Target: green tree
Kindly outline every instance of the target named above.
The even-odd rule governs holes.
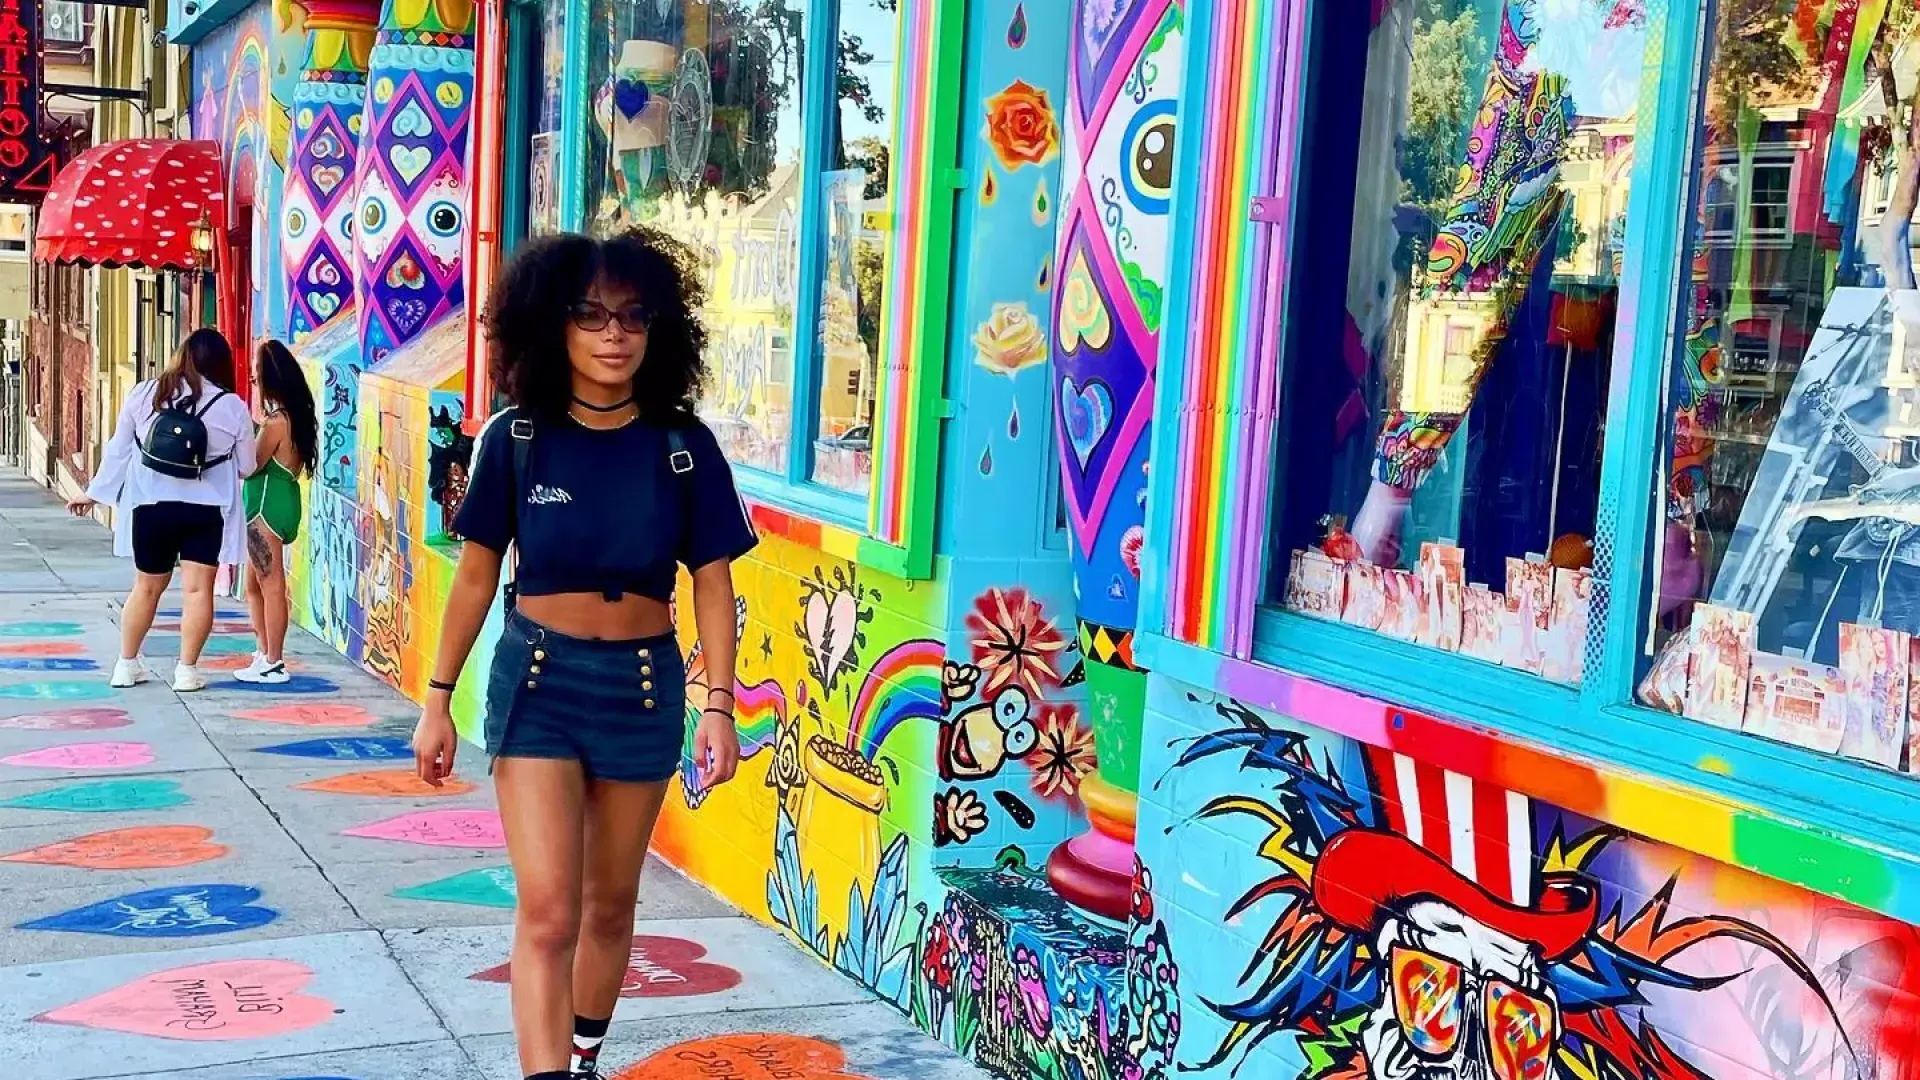
[[[1401,142],[1399,167],[1402,183],[1402,202],[1423,212],[1420,227],[1405,235],[1399,261],[1402,269],[1418,263],[1448,210],[1457,181],[1462,148],[1478,89],[1476,55],[1485,52],[1478,41],[1478,19],[1471,7],[1448,18],[1441,9],[1452,6],[1443,0],[1422,0],[1420,8],[1432,17],[1416,19],[1410,42],[1407,127]]]

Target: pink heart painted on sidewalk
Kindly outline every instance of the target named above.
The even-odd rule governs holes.
[[[371,711],[362,706],[338,704],[293,704],[243,710],[233,713],[235,719],[304,727],[366,727],[375,723],[376,718]]]
[[[251,959],[216,962],[156,972],[96,996],[35,1016],[35,1022],[63,1024],[163,1038],[199,1041],[228,1041],[284,1035],[316,1026],[334,1018],[332,1002],[301,993],[314,974],[304,965],[281,960]]]
[[[468,848],[496,848],[505,846],[503,825],[498,813],[488,810],[441,810],[412,813],[346,830],[342,835],[412,843],[430,846]]]
[[[156,759],[150,744],[126,742],[96,742],[60,745],[0,758],[0,764],[27,767],[59,769],[110,769],[151,765]]]
[[[43,711],[0,718],[0,729],[17,730],[65,731],[100,730],[130,726],[133,722],[127,713],[121,709],[80,707]]]

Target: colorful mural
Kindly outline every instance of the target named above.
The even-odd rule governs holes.
[[[354,193],[368,68],[378,7],[372,0],[308,0],[306,54],[293,95],[293,147],[281,224],[288,302],[285,334],[296,343],[354,304],[353,241]]]
[[[1131,640],[1138,620],[1154,372],[1159,355],[1183,41],[1183,8],[1172,0],[1090,1],[1074,5],[1063,135],[1062,211],[1055,260],[1052,380],[1057,388],[1058,453],[1073,541],[1080,640],[1101,766],[1090,805],[1101,827],[1056,852],[1049,869],[1056,886],[1075,902],[1108,917],[1124,917],[1128,904],[1132,791],[1137,783],[1137,736],[1145,675],[1134,661]],[[988,129],[1000,166],[1011,171],[1051,155],[1053,118],[1047,96],[1017,82],[988,101]]]
[[[1671,1080],[1873,1074],[1906,1069],[1919,1016],[1920,944],[1912,927],[1688,854],[1394,751],[1335,736],[1157,677],[1150,697],[1141,848],[1164,910],[1179,910],[1168,944],[1173,954],[1196,959],[1182,969],[1178,1067],[1198,1076],[1413,1077],[1467,1074],[1521,1080],[1557,1075]]]

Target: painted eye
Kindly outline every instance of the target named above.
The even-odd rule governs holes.
[[[304,235],[307,229],[308,221],[306,213],[299,208],[290,208],[286,216],[286,225],[287,235],[291,238],[298,238]]]
[[[384,229],[387,219],[387,213],[383,204],[377,200],[370,199],[364,203],[361,209],[361,225],[370,234],[376,235]]]
[[[1037,732],[1034,724],[1029,721],[1024,721],[1004,730],[1004,743],[1007,753],[1014,757],[1023,757],[1032,751],[1037,741]]]
[[[341,215],[339,221],[342,235],[349,241],[353,237],[356,227],[356,216],[350,212]]]
[[[457,234],[461,226],[461,215],[459,207],[451,201],[439,201],[428,207],[425,220],[429,229],[433,234],[444,237],[450,237]]]
[[[1123,183],[1129,199],[1135,206],[1148,213],[1164,213],[1168,210],[1174,169],[1175,131],[1175,102],[1166,100],[1156,102],[1139,112],[1131,122],[1123,143]]]
[[[996,696],[993,705],[996,725],[1005,731],[1027,720],[1030,714],[1031,706],[1028,696],[1025,691],[1017,687],[1009,687]]]

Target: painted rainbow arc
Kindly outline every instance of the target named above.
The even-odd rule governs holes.
[[[847,745],[869,761],[874,760],[888,737],[909,719],[939,720],[943,709],[941,673],[945,652],[941,642],[925,639],[908,640],[880,657],[872,666],[860,688],[851,711]]]

